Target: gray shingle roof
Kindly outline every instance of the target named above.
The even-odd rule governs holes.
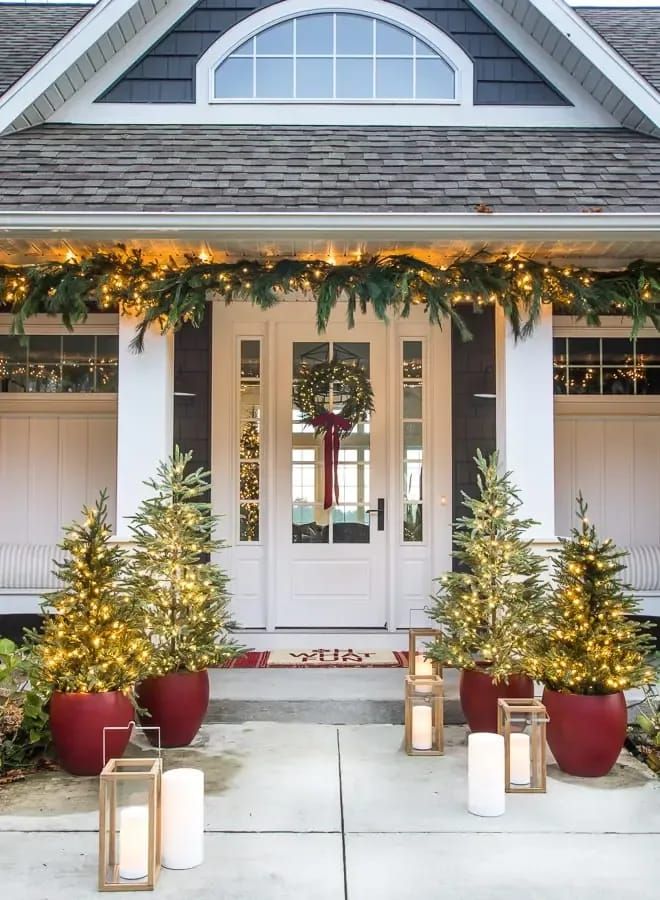
[[[46,5],[4,4],[0,5],[0,96],[29,69],[65,35],[89,10],[91,6],[68,4]]]
[[[634,68],[657,90],[660,91],[660,7],[611,7],[584,7],[575,10]]]
[[[399,128],[395,127],[83,125],[50,124],[0,138],[0,209],[68,210],[258,210],[471,211],[482,202],[497,211],[577,211],[598,206],[610,211],[660,210],[660,140],[623,129]]]

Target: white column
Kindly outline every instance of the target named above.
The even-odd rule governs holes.
[[[519,490],[522,502],[521,516],[535,519],[539,523],[530,533],[530,537],[542,544],[555,542],[554,432],[553,356],[552,337],[552,305],[543,305],[541,317],[532,335],[516,342],[502,311],[498,309],[496,320],[497,362],[497,443],[503,467],[512,472],[513,481]]]
[[[151,328],[145,336],[143,353],[136,353],[128,347],[135,334],[136,319],[130,316],[121,316],[119,326],[117,463],[117,496],[116,531],[118,539],[129,539],[128,518],[133,515],[148,492],[143,483],[147,479],[153,477],[158,463],[172,454],[173,439],[174,334],[161,335],[159,329]]]

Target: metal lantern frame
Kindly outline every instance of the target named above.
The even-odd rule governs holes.
[[[418,643],[422,638],[437,638],[442,635],[440,629],[424,628],[416,628],[410,627],[409,632],[408,671],[411,677],[438,677],[442,678],[442,666],[436,661],[432,659],[432,676],[419,676],[416,670],[416,659],[417,655],[426,655],[419,652]]]
[[[100,775],[99,798],[99,852],[98,891],[104,892],[153,891],[156,885],[161,866],[162,768],[162,758],[140,758],[112,759],[107,762]],[[126,783],[143,786],[147,795],[148,827],[148,847],[147,874],[144,879],[122,880],[119,874],[119,857],[117,837],[118,815],[117,796],[120,783]]]
[[[504,736],[505,756],[505,792],[510,793],[545,793],[547,789],[547,758],[546,725],[549,720],[545,706],[539,699],[519,698],[499,698],[498,703],[498,733]],[[530,743],[530,781],[528,785],[514,784],[511,780],[511,733],[529,733]],[[521,723],[525,723],[524,727],[520,728]]]
[[[436,675],[432,676],[414,676],[408,675],[405,680],[404,719],[404,744],[406,753],[411,756],[437,756],[444,755],[444,687],[442,678]],[[426,749],[413,748],[413,710],[415,706],[428,706],[431,710],[431,749]]]

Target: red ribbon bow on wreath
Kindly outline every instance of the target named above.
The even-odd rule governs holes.
[[[338,469],[340,442],[342,436],[348,434],[352,431],[352,425],[348,420],[336,413],[326,411],[312,418],[310,423],[319,431],[323,431],[324,437],[324,510],[332,507],[334,502],[339,502],[339,492]]]

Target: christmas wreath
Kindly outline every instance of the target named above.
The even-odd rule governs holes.
[[[339,449],[341,437],[348,434],[361,422],[365,422],[374,408],[372,385],[364,369],[360,366],[339,361],[334,361],[303,368],[299,380],[295,383],[293,391],[293,404],[303,414],[303,423],[314,427],[316,433],[324,436],[324,455],[325,477],[324,508],[328,509],[339,499],[338,470]],[[335,398],[343,401],[338,413],[330,408],[331,391]]]

